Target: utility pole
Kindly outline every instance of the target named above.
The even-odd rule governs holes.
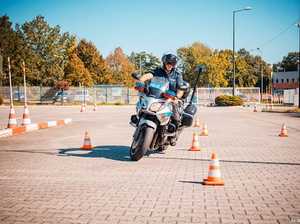
[[[298,50],[298,108],[300,108],[300,23],[299,21],[297,25],[298,29],[299,36],[298,39],[299,43],[298,44],[299,49]]]
[[[235,11],[233,11],[233,91],[232,95],[235,96]]]
[[[231,13],[233,13],[233,96],[235,96],[235,66],[236,68],[235,61],[235,15],[236,13],[248,10],[252,10],[252,8],[250,7],[246,7],[241,9],[235,10]]]
[[[24,85],[24,105],[27,106],[27,98],[26,83],[26,76],[25,63],[23,59],[22,64],[23,75]]]
[[[260,48],[258,48],[256,49],[260,52],[261,56],[261,66],[260,64],[261,68],[261,91],[260,89],[261,93],[261,101],[262,103],[263,95],[263,63],[262,59],[263,61],[262,56],[262,52]]]
[[[8,57],[8,69],[9,77],[10,91],[10,105],[12,108],[13,104],[13,98],[12,85],[11,72],[10,57]]]

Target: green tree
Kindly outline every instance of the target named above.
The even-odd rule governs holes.
[[[16,36],[14,31],[12,27],[12,23],[9,21],[9,17],[5,15],[1,17],[0,18],[0,55],[2,56],[1,60],[2,58],[3,68],[2,66],[3,71],[0,71],[0,72],[4,72],[0,74],[0,80],[1,84],[7,84],[6,78],[8,73],[7,58],[8,57],[12,57],[13,55],[13,49],[15,49],[16,48],[15,43],[15,38]]]
[[[228,74],[231,65],[230,62],[231,52],[230,52],[226,50],[224,51],[214,51],[214,52],[209,58],[207,62],[208,69],[207,76],[207,84],[214,87],[227,87],[229,83]]]
[[[197,65],[199,64],[203,64],[208,65],[208,61],[211,56],[212,52],[212,50],[203,44],[199,42],[195,42],[190,46],[180,48],[177,50],[177,54],[180,59],[181,59],[183,74],[184,79],[190,82],[194,82],[195,78],[195,70]],[[210,84],[209,81],[208,73],[202,75],[198,84],[200,86],[204,86]]]
[[[238,86],[248,87],[252,87],[255,86],[260,87],[261,79],[261,71],[263,71],[264,80],[264,87],[269,82],[265,82],[270,79],[271,74],[271,70],[269,65],[263,60],[261,56],[259,56],[251,55],[250,52],[242,48],[237,53],[237,69],[238,83],[237,81]]]
[[[59,25],[52,27],[48,24],[42,16],[38,16],[30,22],[26,22],[20,27],[19,32],[22,35],[23,39],[33,52],[36,56],[32,62],[35,65],[37,74],[36,76],[40,85],[51,85],[53,86],[56,81],[64,79],[64,68],[67,63],[67,53],[66,53],[68,46],[74,37],[67,33],[61,33]]]
[[[106,59],[107,62],[109,66],[112,71],[112,83],[115,84],[123,84],[127,86],[132,86],[134,82],[132,78],[131,77],[132,72],[135,70],[134,64],[131,63],[128,58],[120,47],[119,47],[114,50],[114,52],[109,55]]]
[[[299,56],[298,52],[289,52],[288,55],[283,57],[282,61],[273,65],[273,71],[277,71],[279,69],[277,69],[278,67],[284,70],[285,71],[297,71],[297,61],[300,60],[298,54]]]
[[[155,56],[144,51],[141,52],[137,53],[133,52],[130,54],[129,59],[132,64],[134,64],[136,70],[140,70],[140,65],[142,74],[152,71],[160,65],[160,59]]]
[[[89,72],[91,76],[93,84],[107,84],[111,82],[111,72],[106,62],[93,43],[88,41],[84,39],[81,39],[79,43],[77,49],[77,54],[78,56],[84,64],[85,67]]]
[[[29,49],[18,31],[18,23],[16,26],[17,31],[14,30],[8,16],[4,15],[4,16],[0,17],[0,55],[2,56],[3,66],[3,74],[0,74],[0,84],[8,85],[8,63],[7,58],[10,57],[11,65],[11,69],[13,85],[19,85],[23,83],[23,76],[21,67],[22,61],[31,58],[33,52]],[[30,79],[30,72],[29,74],[29,81]]]

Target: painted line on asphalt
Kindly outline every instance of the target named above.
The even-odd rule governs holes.
[[[250,161],[244,160],[246,161],[240,160],[219,160],[220,162],[229,163],[240,163],[255,164],[272,165],[285,165],[300,166],[300,163],[281,162],[263,161]],[[145,156],[144,159],[161,159],[178,160],[195,161],[202,161],[207,162],[211,161],[210,159],[206,159],[188,158],[170,157],[163,157],[149,156]]]

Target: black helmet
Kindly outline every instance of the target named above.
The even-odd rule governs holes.
[[[162,60],[163,64],[172,64],[174,66],[176,65],[178,60],[177,56],[176,56],[172,54],[165,54],[164,56],[163,54]]]

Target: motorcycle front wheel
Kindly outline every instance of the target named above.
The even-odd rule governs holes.
[[[136,161],[140,160],[144,155],[150,148],[151,143],[154,135],[154,129],[150,127],[146,126],[141,129],[139,134],[137,140],[133,140],[130,150],[130,156],[131,160]]]

